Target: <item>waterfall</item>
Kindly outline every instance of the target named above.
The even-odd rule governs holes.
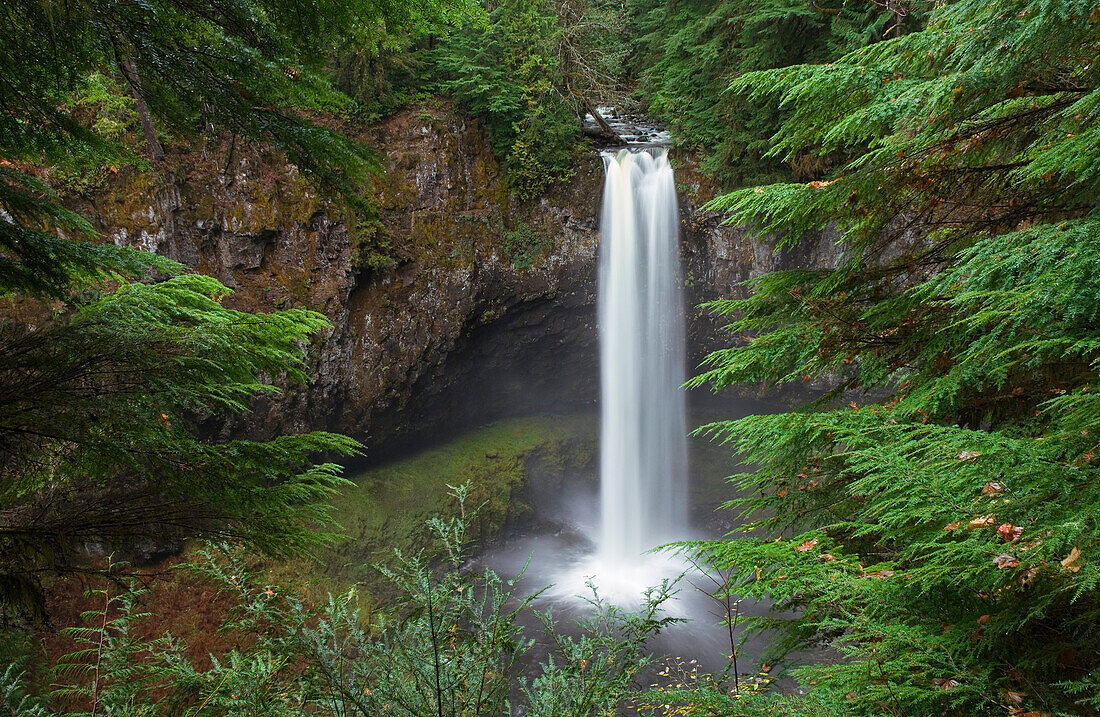
[[[600,551],[604,566],[626,566],[637,563],[641,552],[681,536],[687,524],[685,483],[687,475],[685,401],[681,385],[685,378],[683,308],[679,285],[679,218],[673,171],[665,150],[632,153],[624,149],[616,155],[604,154],[606,172],[601,223],[600,273],[598,302],[601,379],[600,491],[602,527]]]

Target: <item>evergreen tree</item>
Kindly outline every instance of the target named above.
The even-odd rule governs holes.
[[[252,396],[275,391],[279,380],[302,380],[307,339],[326,325],[322,315],[300,309],[261,316],[228,310],[220,304],[229,291],[217,282],[154,255],[101,242],[86,221],[67,209],[41,176],[44,168],[71,165],[93,167],[137,160],[126,138],[125,119],[141,125],[148,157],[156,163],[164,157],[163,138],[201,139],[222,132],[236,133],[278,149],[322,188],[362,206],[356,186],[376,164],[369,149],[307,119],[308,112],[345,110],[351,103],[328,85],[323,64],[335,46],[417,17],[440,16],[451,4],[218,0],[196,4],[179,0],[82,0],[64,3],[15,0],[0,7],[0,33],[4,38],[0,90],[0,385],[0,610],[40,608],[40,578],[55,572],[86,567],[79,555],[146,537],[175,538],[198,534],[235,536],[262,550],[300,552],[326,538],[324,500],[339,484],[335,465],[314,465],[316,456],[355,451],[354,441],[320,432],[265,441],[216,441],[208,424],[221,413],[246,411]],[[79,103],[92,88],[111,100],[123,124],[88,120]]]
[[[505,0],[487,11],[480,21],[467,22],[460,30],[441,40],[439,47],[425,54],[433,79],[431,90],[454,97],[471,115],[485,119],[494,154],[505,161],[508,183],[514,194],[523,200],[536,196],[550,185],[573,175],[583,114],[600,101],[610,99],[621,81],[622,36],[621,11],[607,0],[575,0],[551,5],[542,0]]]
[[[1100,470],[1096,443],[1100,432],[1100,120],[1100,10],[1085,0],[960,0],[930,5],[924,29],[849,52],[833,62],[744,74],[732,87],[757,99],[776,97],[789,113],[773,139],[771,156],[788,159],[804,151],[852,157],[827,180],[746,188],[715,200],[714,207],[791,245],[812,229],[839,229],[844,257],[835,268],[777,272],[753,281],[750,299],[712,303],[746,339],[739,345],[710,355],[708,370],[692,382],[718,389],[738,381],[780,384],[827,381],[837,388],[797,411],[706,425],[701,431],[729,443],[759,468],[735,478],[749,497],[732,502],[763,535],[692,544],[690,549],[720,568],[733,568],[741,594],[775,599],[777,613],[755,627],[780,630],[777,650],[828,644],[841,656],[797,671],[811,698],[773,697],[773,713],[880,715],[1092,715],[1100,706]]]
[[[797,152],[786,159],[767,154],[769,138],[788,114],[771,97],[751,97],[726,90],[732,78],[746,72],[835,59],[848,51],[915,28],[919,22],[913,14],[896,12],[886,3],[854,3],[835,0],[808,3],[804,0],[684,0],[672,3],[659,0],[634,0],[630,5],[633,31],[637,36],[628,64],[637,77],[637,88],[650,110],[666,119],[675,130],[678,143],[703,154],[702,167],[730,185],[741,186],[795,176],[799,179],[814,178],[836,160]]]
[[[483,16],[483,10],[476,0],[453,0],[443,3],[416,3],[402,9],[409,14],[399,23],[389,22],[385,24],[385,32],[364,32],[347,38],[334,52],[332,65],[334,84],[356,101],[355,114],[357,119],[370,122],[389,115],[412,102],[424,99],[426,80],[432,73],[430,63],[424,61],[427,48],[432,47],[442,38],[446,39],[459,27]]]
[[[572,171],[570,159],[577,133],[570,108],[555,91],[562,83],[560,67],[552,51],[554,39],[559,32],[557,16],[545,11],[541,0],[506,0],[474,22],[468,23],[428,55],[436,80],[433,90],[454,97],[472,116],[484,118],[495,156],[504,159],[512,191],[522,198],[533,196],[549,183],[569,176]]]

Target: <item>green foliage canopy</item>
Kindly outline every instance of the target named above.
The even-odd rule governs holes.
[[[611,99],[620,81],[624,29],[619,21],[622,9],[602,0],[576,0],[553,4],[540,0],[506,0],[490,8],[480,20],[466,23],[460,30],[442,38],[438,47],[424,54],[433,79],[431,90],[454,97],[472,116],[484,118],[495,155],[504,159],[511,189],[521,200],[537,196],[549,185],[568,178],[574,172],[575,148],[580,138],[581,121],[587,108],[599,101]]]
[[[531,197],[551,182],[571,175],[571,150],[577,135],[574,116],[569,106],[555,90],[563,83],[559,65],[551,50],[559,30],[557,15],[545,13],[541,0],[507,0],[475,22],[468,23],[431,53],[429,61],[439,79],[434,90],[454,97],[473,117],[484,117],[494,153],[505,160],[512,189],[521,198]]]
[[[273,393],[279,383],[302,381],[308,338],[327,326],[323,316],[303,309],[260,315],[225,309],[226,287],[157,256],[100,241],[84,219],[66,208],[41,177],[44,167],[111,165],[136,161],[125,123],[129,112],[140,118],[151,158],[161,156],[160,137],[198,141],[228,132],[277,148],[323,190],[361,206],[360,183],[377,165],[371,150],[309,119],[315,113],[343,114],[353,104],[328,84],[326,61],[338,45],[380,35],[388,27],[441,22],[462,3],[330,2],[219,0],[197,4],[181,0],[46,2],[15,0],[0,8],[0,160],[0,347],[0,605],[34,612],[39,606],[41,576],[81,567],[79,554],[137,541],[214,534],[238,538],[261,550],[299,552],[327,539],[325,499],[339,482],[335,465],[315,465],[316,456],[354,452],[353,440],[318,432],[254,442],[217,437],[224,414],[245,411],[255,396]],[[84,103],[105,105],[117,122],[88,121]]]
[[[811,3],[804,0],[745,0],[664,2],[660,0],[636,0],[630,4],[634,47],[626,63],[637,77],[637,92],[650,109],[674,126],[678,143],[704,154],[703,168],[716,174],[725,183],[738,186],[773,181],[793,175],[799,178],[816,175],[831,163],[831,158],[814,158],[798,151],[786,159],[768,154],[769,138],[789,114],[769,97],[751,97],[727,89],[731,79],[750,71],[833,60],[856,48],[908,31],[919,24],[916,14],[897,14],[884,3],[855,3],[833,0]]]
[[[836,268],[777,272],[754,281],[751,299],[711,303],[747,341],[709,356],[707,371],[691,383],[719,388],[742,380],[778,384],[822,380],[838,388],[795,412],[713,424],[700,429],[735,447],[760,469],[735,478],[750,497],[734,502],[766,535],[691,546],[718,567],[735,567],[743,592],[800,611],[794,619],[777,615],[756,625],[781,630],[778,651],[824,643],[839,651],[844,659],[798,671],[829,714],[1077,714],[1100,706],[1100,598],[1100,481],[1096,440],[1100,432],[1100,359],[1098,266],[1100,174],[1100,16],[1091,2],[961,0],[929,7],[924,29],[849,52],[831,63],[746,73],[732,87],[756,99],[776,98],[788,114],[772,141],[771,157],[790,159],[801,151],[852,157],[827,180],[746,188],[717,199],[712,206],[789,244],[830,226],[839,232],[843,256]],[[778,712],[798,712],[797,700],[776,699]]]

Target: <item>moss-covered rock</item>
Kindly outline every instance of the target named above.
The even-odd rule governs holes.
[[[346,537],[321,555],[321,571],[313,591],[320,595],[355,584],[381,598],[386,593],[386,583],[370,566],[392,560],[394,550],[408,552],[439,547],[426,525],[430,517],[457,517],[459,507],[449,488],[469,483],[470,491],[465,508],[475,514],[470,538],[482,542],[492,539],[507,524],[524,516],[528,510],[526,494],[529,475],[537,469],[539,480],[559,480],[583,471],[594,472],[596,449],[596,423],[591,415],[545,415],[500,422],[463,434],[447,442],[396,461],[362,471],[352,477],[355,484],[342,491],[335,501],[335,515]],[[301,576],[319,573],[297,561],[272,568],[273,578],[299,583]]]

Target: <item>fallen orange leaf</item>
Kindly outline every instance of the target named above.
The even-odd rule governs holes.
[[[1081,553],[1078,548],[1074,547],[1066,558],[1059,562],[1063,568],[1075,573],[1079,571],[1081,567],[1078,562],[1081,556]]]
[[[808,540],[804,542],[795,548],[797,552],[806,552],[812,550],[814,546],[819,542],[815,537],[814,539]]]
[[[988,515],[975,518],[969,521],[967,525],[968,529],[976,529],[993,525],[995,521],[992,515]]]

